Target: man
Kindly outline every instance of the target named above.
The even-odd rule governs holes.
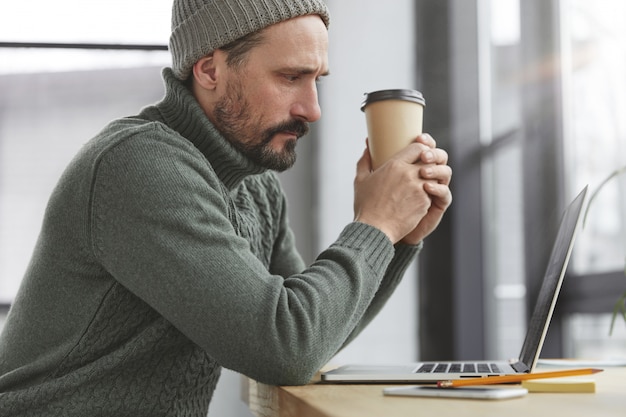
[[[327,52],[328,10],[321,0],[174,0],[171,42],[173,67],[163,72],[167,92],[162,101],[136,116],[114,121],[81,150],[62,176],[50,199],[38,244],[0,339],[0,415],[23,416],[205,416],[222,366],[269,384],[303,384],[344,345],[353,339],[384,305],[427,235],[435,228],[451,201],[447,156],[427,134],[374,172],[366,149],[358,163],[355,182],[354,221],[347,225],[335,242],[307,267],[297,252],[287,218],[285,197],[274,171],[287,170],[295,161],[295,143],[321,115],[317,99],[316,81],[328,73]]]

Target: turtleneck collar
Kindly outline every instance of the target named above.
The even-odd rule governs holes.
[[[252,162],[242,154],[227,140],[223,137],[209,120],[193,95],[183,83],[174,76],[171,68],[164,68],[163,74],[166,90],[166,94],[162,101],[155,105],[160,114],[163,122],[194,144],[211,164],[217,175],[227,188],[231,190],[238,186],[247,176],[263,173],[267,170]]]

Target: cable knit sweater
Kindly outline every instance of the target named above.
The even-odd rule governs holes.
[[[251,163],[218,134],[187,89],[165,69],[166,95],[162,101],[145,109],[137,116],[114,121],[80,151],[62,176],[49,201],[39,240],[0,339],[0,416],[205,416],[222,366],[269,384],[304,384],[380,310],[420,248],[391,244],[381,231],[361,223],[348,223],[336,241],[307,268],[296,250],[287,217],[285,197],[275,174]]]

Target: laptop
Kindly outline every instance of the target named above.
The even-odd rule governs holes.
[[[424,362],[394,365],[377,365],[349,364],[321,374],[321,381],[331,383],[425,383],[465,378],[506,375],[532,372],[537,362],[549,325],[569,261],[580,219],[588,187],[585,187],[569,205],[563,215],[547,266],[534,311],[529,322],[526,336],[518,359],[513,360],[485,361]]]

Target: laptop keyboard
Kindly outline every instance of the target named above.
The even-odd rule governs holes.
[[[489,364],[490,363],[427,363],[418,368],[415,372],[418,373],[499,373],[501,372],[497,364],[493,363]]]

